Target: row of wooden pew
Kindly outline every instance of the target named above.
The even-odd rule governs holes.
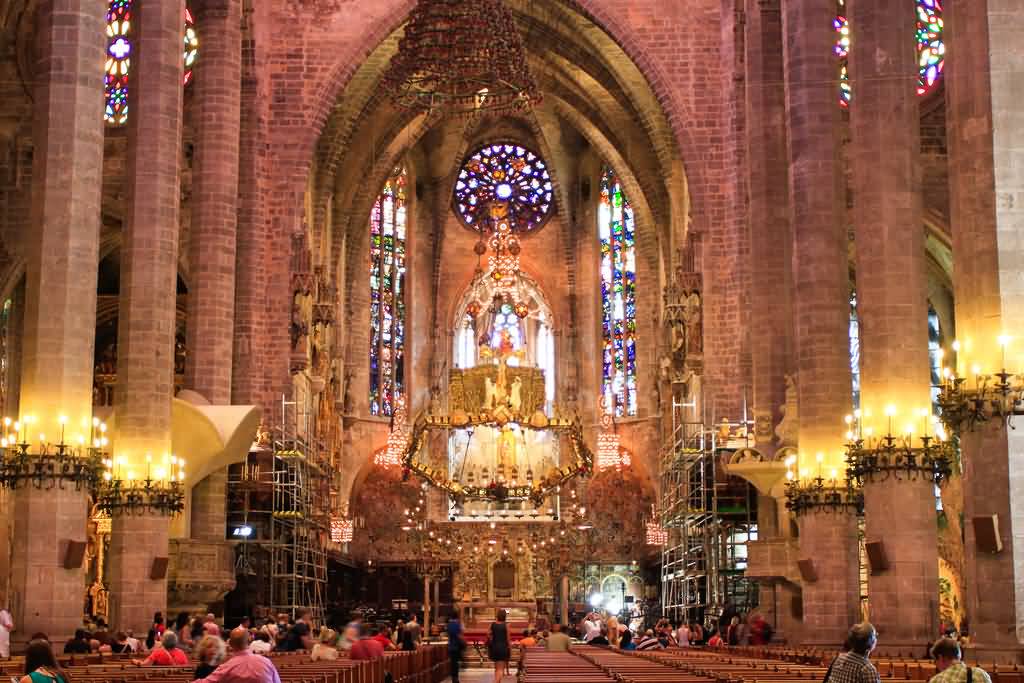
[[[355,661],[344,657],[330,661],[312,661],[307,654],[286,653],[272,654],[270,658],[279,672],[282,683],[381,683],[388,671],[396,683],[441,683],[448,675],[448,660],[446,647],[442,645],[427,645],[411,652],[387,652],[383,658],[371,661]],[[189,683],[193,678],[194,667],[137,667],[127,658],[107,659],[100,663],[89,662],[89,658],[80,657],[76,659],[62,658],[61,664],[67,671],[73,683]],[[6,676],[21,676],[23,672],[23,659],[6,660],[1,668]]]
[[[557,683],[561,681],[595,681],[612,680],[624,683],[809,683],[823,680],[834,652],[827,656],[805,661],[789,658],[754,656],[748,650],[737,648],[714,650],[683,648],[638,652],[624,652],[601,647],[577,646],[568,654],[547,653],[533,648],[526,649],[523,659],[524,680],[530,683]],[[895,658],[880,658],[875,662],[884,683],[927,683],[936,672],[932,661]],[[994,667],[989,670],[995,683],[1024,683],[1024,673],[1017,666]]]

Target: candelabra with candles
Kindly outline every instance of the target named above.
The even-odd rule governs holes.
[[[44,433],[39,433],[37,444],[31,441],[32,426],[37,423],[35,417],[30,414],[17,422],[8,417],[3,419],[3,429],[0,438],[0,484],[11,489],[32,486],[38,489],[64,488],[68,484],[73,484],[76,490],[93,490],[99,482],[104,450],[108,442],[105,435],[106,425],[94,418],[88,442],[83,434],[70,442],[66,440],[67,417],[59,416],[60,435],[58,443],[49,443]]]
[[[836,513],[851,512],[860,515],[863,511],[863,491],[851,477],[842,477],[836,468],[830,469],[830,477],[826,479],[822,471],[824,456],[821,452],[816,455],[817,475],[812,478],[805,477],[806,471],[798,473],[796,469],[797,455],[789,455],[785,461],[787,467],[786,478],[786,508],[797,514],[816,511]]]
[[[848,477],[860,484],[867,480],[895,478],[913,480],[924,477],[932,479],[937,483],[950,476],[952,463],[955,459],[954,447],[945,437],[941,424],[937,424],[933,433],[930,426],[936,419],[927,408],[921,409],[899,434],[894,427],[898,411],[892,404],[885,408],[888,428],[884,435],[876,436],[873,428],[863,426],[864,418],[871,416],[858,411],[846,417],[847,431],[846,457]],[[916,430],[913,423],[917,419],[921,419],[924,426],[920,436],[915,434]]]
[[[184,508],[185,492],[184,488],[185,470],[185,460],[172,455],[166,455],[155,466],[151,455],[146,455],[146,478],[138,478],[122,456],[115,459],[107,458],[102,461],[104,469],[97,491],[97,500],[99,507],[111,513],[173,515],[180,513]]]
[[[980,365],[972,365],[970,376],[960,376],[953,368],[943,368],[937,402],[941,410],[941,420],[949,431],[958,434],[990,421],[998,420],[1006,426],[1014,416],[1024,415],[1024,374],[1016,374],[1006,370],[1006,349],[1010,341],[1009,337],[1002,335],[997,339],[1001,350],[1001,368],[998,373],[984,374]],[[959,352],[959,342],[953,342],[953,349]]]

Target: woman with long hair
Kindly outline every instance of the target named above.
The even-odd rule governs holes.
[[[203,679],[210,675],[224,659],[226,652],[225,642],[216,636],[204,636],[195,647],[198,663],[194,673],[193,680]]]
[[[45,640],[33,640],[29,644],[25,654],[25,675],[21,678],[19,683],[69,683],[70,679],[57,663],[50,643]]]
[[[494,679],[495,683],[500,683],[504,675],[508,675],[508,667],[511,651],[511,644],[509,631],[506,621],[507,615],[505,609],[498,609],[497,614],[497,621],[491,624],[488,645],[488,654],[494,663],[495,671]]]

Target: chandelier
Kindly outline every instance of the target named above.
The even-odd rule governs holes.
[[[620,440],[616,433],[612,415],[608,413],[603,413],[600,423],[600,431],[597,437],[597,458],[596,467],[598,471],[612,468],[619,470],[630,465],[631,461],[629,454],[620,448]]]
[[[669,539],[669,535],[667,530],[658,521],[655,507],[652,503],[650,517],[645,525],[646,532],[645,537],[646,545],[657,546],[667,546]]]
[[[884,435],[875,436],[873,428],[864,428],[860,409],[845,419],[848,427],[846,449],[847,475],[860,485],[866,480],[874,481],[879,478],[913,479],[924,478],[933,479],[937,484],[951,475],[956,450],[942,433],[932,434],[928,431],[931,418],[926,408],[922,410],[920,416],[924,425],[923,435],[915,435],[912,423],[901,432],[894,427],[895,407],[891,405],[884,411],[888,418],[888,429]]]
[[[396,399],[396,406],[391,430],[388,436],[386,448],[379,452],[374,458],[375,464],[386,469],[392,466],[396,466],[401,464],[409,439],[409,431],[407,421],[407,414],[404,396],[399,395]]]
[[[330,521],[330,532],[331,542],[343,544],[352,542],[354,536],[354,520],[342,517],[332,517]]]
[[[953,433],[958,434],[990,421],[998,421],[1007,426],[1013,417],[1024,414],[1024,374],[1014,374],[1006,369],[1006,349],[1010,341],[1008,336],[1000,335],[997,340],[1001,350],[1001,368],[999,372],[985,375],[979,365],[973,365],[969,376],[959,376],[952,368],[944,368],[938,388],[939,392],[937,400],[943,424]],[[959,343],[954,340],[953,351],[959,351]]]
[[[540,94],[529,71],[521,38],[510,13],[501,0],[419,0],[411,13],[398,47],[383,77],[383,85],[398,106],[419,111],[441,110],[455,115],[469,115],[479,112],[500,114],[523,109],[540,99]]]

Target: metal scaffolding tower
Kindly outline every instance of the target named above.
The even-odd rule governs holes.
[[[746,482],[726,476],[718,464],[719,457],[730,445],[718,443],[717,431],[694,419],[691,412],[693,405],[674,401],[672,408],[672,436],[662,455],[660,478],[661,492],[661,524],[669,533],[669,543],[663,548],[661,571],[663,615],[671,619],[703,622],[718,618],[729,605],[745,611],[754,605],[757,595],[745,573],[747,557],[747,542],[756,539],[756,498]]]

